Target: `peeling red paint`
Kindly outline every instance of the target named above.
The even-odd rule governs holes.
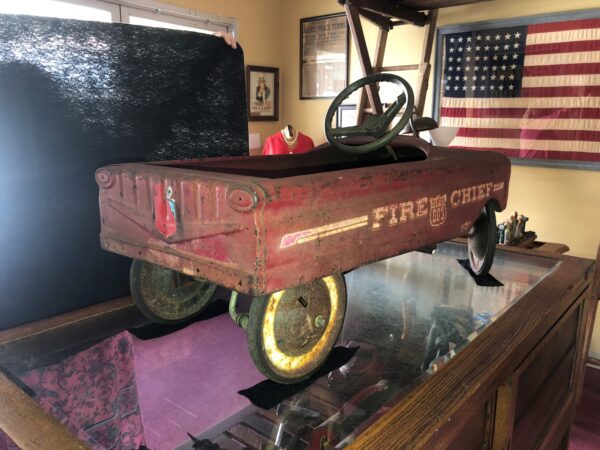
[[[365,264],[463,235],[479,215],[484,204],[493,200],[502,211],[506,205],[510,172],[510,161],[501,154],[432,147],[421,139],[398,137],[392,145],[401,157],[399,162],[391,161],[386,153],[356,156],[340,153],[327,146],[309,154],[262,157],[240,157],[106,166],[99,171],[102,248],[133,258],[139,258],[252,295],[261,295],[296,286],[331,274],[344,272]],[[172,187],[172,209],[168,201],[167,187]],[[422,156],[404,158],[405,154]]]

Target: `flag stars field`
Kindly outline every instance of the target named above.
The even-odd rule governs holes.
[[[499,28],[486,31],[478,30],[444,34],[442,51],[443,93],[441,97],[440,125],[458,127],[458,133],[451,146],[479,150],[494,150],[513,156],[600,162],[600,17]]]

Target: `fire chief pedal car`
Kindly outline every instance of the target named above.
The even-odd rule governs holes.
[[[307,154],[258,157],[229,157],[179,161],[119,164],[100,168],[95,175],[100,188],[101,242],[103,249],[133,258],[130,277],[132,295],[140,309],[154,322],[175,323],[199,313],[208,303],[217,285],[231,289],[230,312],[236,323],[247,330],[249,351],[255,364],[267,377],[282,383],[293,383],[307,378],[323,364],[338,337],[346,311],[346,292],[343,273],[360,266],[467,234],[471,269],[478,274],[486,273],[492,264],[496,239],[495,212],[506,207],[510,169],[509,160],[502,154],[436,147],[414,136],[397,136],[411,120],[414,96],[408,84],[396,75],[373,75],[349,85],[333,102],[326,116],[325,131],[329,143]],[[397,85],[401,93],[383,114],[370,116],[362,126],[334,128],[331,123],[339,104],[355,90],[372,83],[387,81]],[[238,292],[254,297],[248,315],[235,310]],[[397,123],[393,122],[403,106],[405,111]]]

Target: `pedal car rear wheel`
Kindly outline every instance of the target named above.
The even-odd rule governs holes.
[[[251,305],[247,330],[250,355],[258,369],[269,378],[277,382],[287,384],[299,382],[309,377],[324,363],[335,343],[341,330],[346,308],[346,287],[343,275],[332,275],[306,284],[274,293],[268,296],[254,298]]]
[[[484,207],[479,217],[473,225],[468,236],[468,251],[471,270],[478,275],[484,275],[488,273],[492,265],[495,253],[497,232],[496,225],[495,211],[492,203],[487,203]]]
[[[174,324],[197,315],[209,302],[216,288],[215,284],[202,279],[193,277],[142,260],[134,260],[131,265],[130,276],[130,286],[132,295],[138,308],[152,321],[165,324]]]

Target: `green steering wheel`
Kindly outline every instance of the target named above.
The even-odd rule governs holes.
[[[404,79],[396,75],[387,73],[370,75],[354,82],[341,91],[331,104],[327,112],[325,120],[325,134],[328,141],[334,148],[351,153],[367,153],[378,149],[390,143],[405,127],[413,113],[414,103],[414,95],[411,87]],[[402,92],[392,104],[380,115],[370,115],[362,125],[336,128],[332,128],[331,124],[334,115],[343,101],[359,88],[378,82],[390,82],[400,87]],[[365,144],[351,145],[340,142],[339,138],[356,136],[371,136],[376,139]],[[404,113],[396,125],[388,132],[388,127],[403,105],[406,105]]]

